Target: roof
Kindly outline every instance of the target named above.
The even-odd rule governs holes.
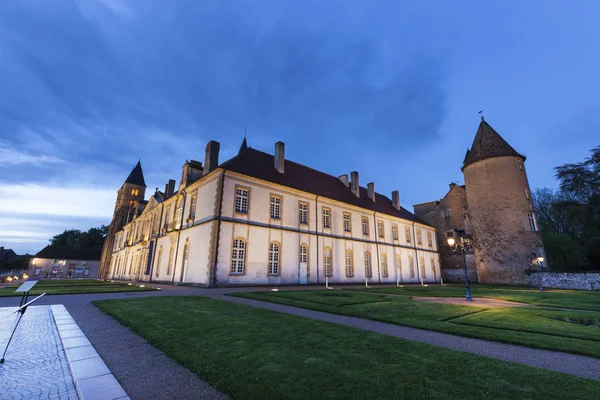
[[[101,258],[102,248],[86,248],[64,247],[48,245],[34,256],[35,258],[56,259],[82,260],[95,261],[100,261]]]
[[[243,141],[240,147],[238,154],[242,153],[244,150],[248,149],[248,147],[246,137],[244,137]]]
[[[289,160],[285,159],[285,171],[282,175],[274,167],[274,156],[254,149],[248,148],[219,166],[224,169],[295,189],[380,213],[389,215],[430,226],[410,212],[402,207],[398,211],[393,205],[392,200],[382,194],[376,193],[376,200],[374,203],[368,196],[367,188],[360,187],[360,197],[355,196],[349,188],[336,177]]]
[[[139,160],[138,162],[129,175],[125,181],[125,183],[127,183],[141,186],[146,187],[146,186],[142,170],[141,163]]]
[[[470,149],[467,150],[462,169],[471,164],[488,158],[504,156],[515,156],[523,158],[525,161],[525,156],[521,155],[502,138],[483,118],[479,126],[472,145]]]

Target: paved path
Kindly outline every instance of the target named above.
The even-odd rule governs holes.
[[[211,297],[233,302],[271,310],[317,320],[330,322],[409,340],[472,353],[498,359],[569,374],[586,378],[600,380],[600,359],[566,353],[556,352],[476,339],[385,323],[361,318],[344,316],[278,304],[243,298],[228,296],[221,294],[216,294]]]
[[[13,399],[34,399],[49,398],[65,400],[78,400],[76,389],[54,319],[50,307],[46,306],[30,306],[25,312],[7,352],[4,364],[0,364],[0,399],[4,400]],[[0,308],[0,357],[3,352],[17,320],[16,307]]]

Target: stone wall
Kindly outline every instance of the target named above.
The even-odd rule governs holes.
[[[564,273],[540,272],[543,288],[569,289],[580,290],[593,290],[600,291],[600,273]],[[539,287],[539,282],[537,273],[533,273],[527,277],[527,284],[530,286]]]

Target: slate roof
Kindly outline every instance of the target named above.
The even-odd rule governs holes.
[[[505,156],[515,156],[523,158],[525,161],[525,156],[521,155],[502,138],[486,121],[482,119],[476,134],[471,148],[467,150],[463,164],[462,169],[469,165],[482,160],[494,157]]]
[[[129,175],[125,181],[125,183],[133,184],[141,186],[146,187],[146,186],[142,170],[141,163],[139,160],[138,162]]]
[[[392,200],[382,194],[376,193],[376,199],[374,203],[368,196],[367,188],[360,187],[360,198],[355,196],[351,190],[347,187],[336,177],[289,160],[285,159],[285,172],[281,175],[274,167],[274,156],[251,148],[247,148],[236,156],[220,165],[219,167],[235,172],[291,188],[321,196],[376,212],[393,216],[426,225],[431,226],[423,221],[407,210],[403,208],[399,210],[393,207]]]
[[[101,258],[102,248],[86,248],[64,247],[54,246],[48,245],[34,256],[35,258],[54,259],[84,260],[91,261],[100,261]]]

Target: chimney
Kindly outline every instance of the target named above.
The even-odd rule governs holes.
[[[206,175],[216,169],[218,165],[218,156],[220,148],[220,143],[212,140],[206,145],[205,155],[205,159],[204,163],[203,174]]]
[[[392,192],[392,202],[395,209],[400,210],[400,204],[399,191],[395,190],[393,191]]]
[[[343,184],[347,187],[349,186],[349,179],[347,174],[345,174],[338,177]]]
[[[170,179],[166,185],[165,188],[165,198],[171,198],[174,193],[175,184],[175,180],[171,179]]]
[[[454,186],[456,186],[456,183],[452,182],[449,184],[450,191]]]
[[[371,182],[367,184],[368,196],[374,203],[375,201],[375,195],[374,184],[375,183]]]
[[[351,174],[351,188],[352,192],[357,196],[355,197],[360,197],[360,190],[358,172],[356,171],[352,171]]]
[[[277,171],[282,174],[284,173],[285,151],[285,145],[283,142],[279,141],[279,142],[275,143],[274,166]]]

